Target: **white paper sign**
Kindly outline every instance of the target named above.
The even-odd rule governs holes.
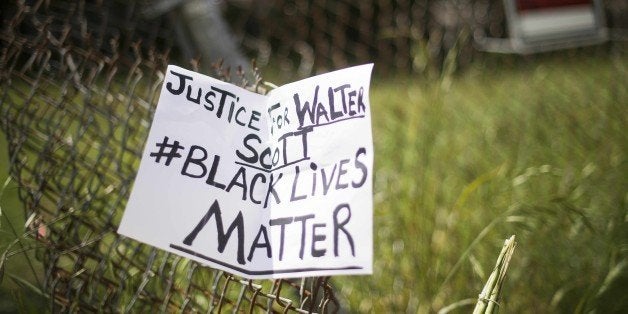
[[[131,195],[118,231],[121,234],[222,270],[252,279],[372,273],[372,177],[373,151],[370,116],[369,87],[372,63],[329,73],[285,85],[264,96],[212,78],[174,66],[168,67],[157,108]]]

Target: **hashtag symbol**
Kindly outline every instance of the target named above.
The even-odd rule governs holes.
[[[166,135],[162,142],[155,145],[160,149],[156,152],[149,153],[151,157],[155,157],[155,163],[159,163],[162,157],[166,157],[165,164],[167,166],[169,166],[173,158],[178,158],[182,156],[178,152],[179,149],[184,149],[184,147],[179,145],[179,142],[175,140],[172,144],[168,143],[169,139]]]

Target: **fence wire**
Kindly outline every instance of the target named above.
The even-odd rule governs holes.
[[[339,307],[327,277],[290,280],[260,281],[245,280],[120,236],[116,232],[136,171],[170,53],[176,53],[169,39],[175,35],[168,19],[141,21],[134,6],[115,2],[84,2],[38,1],[4,6],[0,61],[1,100],[0,125],[8,140],[12,175],[20,186],[20,198],[25,204],[28,228],[39,244],[38,255],[44,264],[43,289],[51,298],[51,311],[56,312],[146,312],[150,311],[173,312],[335,312]],[[231,71],[241,85],[256,89],[243,75]],[[216,65],[216,76],[226,79],[229,74]]]

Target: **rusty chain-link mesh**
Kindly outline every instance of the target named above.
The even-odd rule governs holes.
[[[0,77],[1,82],[0,124],[8,139],[12,175],[21,187],[20,196],[26,207],[29,228],[42,245],[38,252],[44,264],[43,290],[53,298],[52,311],[88,312],[151,311],[182,312],[247,311],[288,312],[333,312],[339,307],[326,277],[290,280],[260,281],[245,280],[120,236],[116,232],[138,165],[169,56],[171,34],[167,18],[150,22],[136,20],[134,7],[118,3],[39,1],[26,5],[18,4],[4,10],[4,26],[1,34]],[[224,78],[227,72],[215,75]]]

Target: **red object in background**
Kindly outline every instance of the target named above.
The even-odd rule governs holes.
[[[592,5],[593,1],[589,0],[517,0],[517,7],[518,11],[535,10],[533,9],[551,8],[562,7],[576,5]]]

